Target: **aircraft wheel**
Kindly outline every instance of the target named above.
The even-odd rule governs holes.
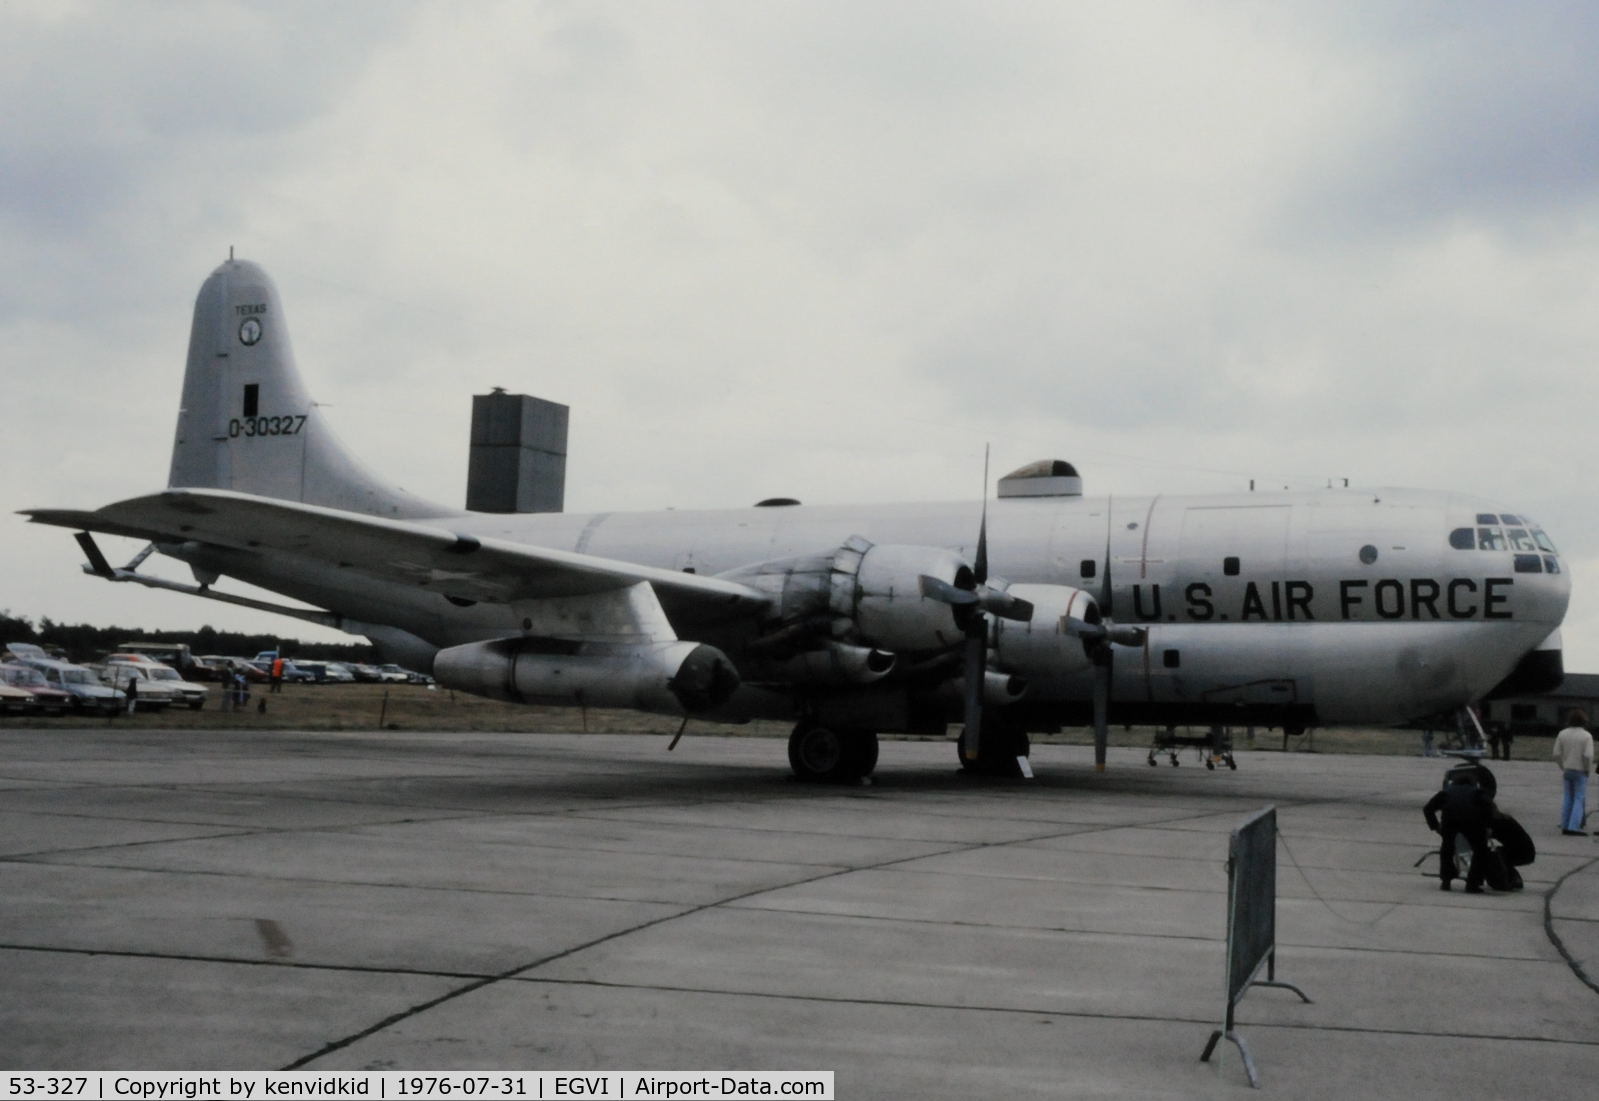
[[[1214,771],[1215,767],[1215,763],[1213,759],[1206,758],[1205,765],[1208,770]]]
[[[879,756],[879,742],[877,734],[872,731],[854,731],[848,733],[845,740],[849,766],[846,779],[857,780],[869,776],[874,772]]]
[[[1228,769],[1236,771],[1237,767],[1235,760],[1230,755],[1226,761]]]
[[[800,723],[790,735],[788,750],[791,767],[799,779],[817,782],[852,782],[869,775],[876,765],[878,756],[878,742],[876,734],[870,731],[843,731],[824,726]]]
[[[965,771],[982,775],[1016,777],[1023,775],[1016,758],[1030,756],[1030,739],[1025,730],[1006,725],[989,728],[985,726],[980,741],[978,761],[972,762],[961,758],[961,767]]]

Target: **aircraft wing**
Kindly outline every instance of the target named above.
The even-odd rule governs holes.
[[[170,490],[117,502],[92,511],[39,509],[23,511],[35,522],[147,540],[159,544],[195,542],[253,554],[287,553],[326,562],[328,568],[426,588],[457,600],[511,603],[614,594],[646,581],[666,611],[700,622],[753,617],[769,606],[769,595],[735,582],[571,552],[537,547],[455,531],[450,515],[431,520],[394,520],[222,490]]]

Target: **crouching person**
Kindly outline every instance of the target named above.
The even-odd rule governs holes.
[[[1429,829],[1441,835],[1439,874],[1441,890],[1449,891],[1457,870],[1455,857],[1457,836],[1465,839],[1471,850],[1471,858],[1466,875],[1465,889],[1469,893],[1482,893],[1488,847],[1488,832],[1494,811],[1493,800],[1468,769],[1451,771],[1443,788],[1424,805],[1423,810]]]

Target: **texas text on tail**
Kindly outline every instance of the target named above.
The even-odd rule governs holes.
[[[90,510],[31,509],[32,520],[77,529],[94,574],[284,611],[371,637],[394,658],[431,670],[442,685],[499,698],[735,719],[763,716],[794,720],[789,761],[806,778],[857,778],[876,767],[878,732],[939,732],[960,723],[960,759],[970,769],[1027,770],[1028,733],[1094,722],[1100,763],[1107,722],[1283,726],[1392,722],[1458,709],[1509,682],[1524,686],[1557,681],[1569,579],[1546,533],[1515,508],[1447,493],[1384,489],[1194,497],[1088,498],[1069,463],[1037,462],[1003,479],[981,522],[975,503],[826,507],[785,504],[717,511],[575,514],[479,514],[430,503],[380,480],[341,447],[295,368],[279,293],[259,265],[230,259],[205,280],[196,305],[168,489]],[[134,537],[192,566],[196,587],[148,576],[109,565],[88,532]],[[311,610],[264,604],[211,588],[226,576],[308,603]]]

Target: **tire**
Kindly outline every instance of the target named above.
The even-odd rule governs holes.
[[[878,756],[878,741],[874,732],[866,731],[840,730],[820,725],[801,723],[791,733],[788,746],[789,761],[795,776],[804,781],[836,783],[857,781],[870,774],[875,767]]]
[[[991,727],[986,720],[980,738],[978,759],[975,763],[960,758],[963,771],[987,776],[1020,777],[1022,773],[1016,758],[1030,756],[1030,738],[1026,732],[1008,723],[995,722]],[[961,751],[957,742],[957,755]]]

